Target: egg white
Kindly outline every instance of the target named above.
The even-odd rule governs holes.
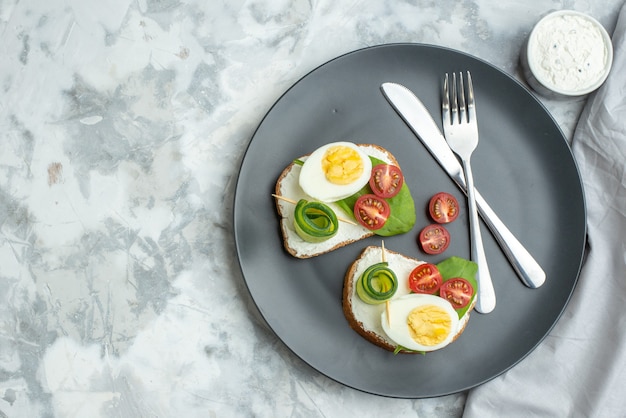
[[[300,186],[307,195],[319,201],[328,203],[337,201],[348,197],[356,193],[368,183],[371,175],[372,165],[370,158],[356,144],[348,142],[333,142],[325,145],[315,150],[305,161],[300,172],[299,181]],[[325,174],[322,169],[322,159],[326,151],[332,146],[344,146],[353,149],[358,153],[362,160],[364,169],[360,177],[351,183],[344,185],[334,184],[327,180]]]
[[[409,349],[417,351],[432,351],[440,349],[448,345],[457,333],[459,328],[459,320],[458,315],[450,303],[438,296],[422,294],[410,294],[393,299],[389,303],[389,310],[390,314],[388,319],[386,310],[381,313],[381,322],[383,329],[387,336],[397,344]],[[450,331],[446,338],[438,344],[429,346],[420,344],[411,337],[407,323],[407,319],[412,310],[423,305],[435,305],[442,308],[450,315],[451,321]]]

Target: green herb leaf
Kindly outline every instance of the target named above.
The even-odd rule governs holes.
[[[424,351],[420,351],[409,349],[400,345],[397,345],[394,350],[394,355],[396,355],[403,351],[418,353],[424,355],[427,353]]]

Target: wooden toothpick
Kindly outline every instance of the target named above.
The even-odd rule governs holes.
[[[390,303],[389,299],[387,299],[385,309],[386,307],[386,313],[388,321],[389,326],[391,326],[390,313]],[[386,262],[386,253],[384,244],[384,240],[381,241],[382,255],[382,262]]]
[[[282,200],[292,204],[297,204],[297,201],[294,200],[286,197],[274,194],[272,194],[272,196],[280,200]]]
[[[382,253],[382,262],[386,262],[386,254],[385,249],[384,240],[381,241]]]

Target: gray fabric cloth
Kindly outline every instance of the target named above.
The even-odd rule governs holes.
[[[572,147],[583,181],[588,214],[588,253],[574,294],[563,315],[550,334],[529,356],[505,374],[469,392],[465,408],[464,418],[509,417],[626,417],[626,272],[626,4],[621,10],[613,36],[614,60],[612,71],[604,85],[589,99],[582,113],[574,135]]]

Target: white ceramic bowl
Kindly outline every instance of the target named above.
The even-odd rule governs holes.
[[[604,83],[611,69],[613,58],[613,48],[610,36],[599,22],[586,14],[569,10],[562,10],[548,14],[539,20],[533,28],[521,53],[521,62],[525,77],[532,88],[539,93],[550,98],[563,98],[583,96],[597,89]]]

